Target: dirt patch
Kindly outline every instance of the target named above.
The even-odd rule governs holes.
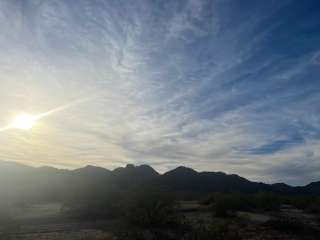
[[[238,211],[236,214],[237,217],[245,218],[255,223],[262,223],[262,224],[267,222],[272,219],[272,216],[267,214],[257,213],[241,211]]]

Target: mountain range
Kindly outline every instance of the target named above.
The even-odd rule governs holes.
[[[184,167],[178,167],[161,175],[148,165],[135,166],[130,164],[125,167],[118,168],[112,171],[101,167],[89,166],[73,170],[63,170],[50,167],[41,167],[37,168],[12,162],[0,161],[0,200],[11,198],[20,199],[35,199],[43,201],[55,200],[59,200],[69,195],[76,195],[80,193],[84,193],[88,195],[93,192],[105,192],[112,191],[123,192],[128,191],[154,188],[169,192],[203,194],[214,192],[240,192],[244,193],[267,192],[286,194],[295,194],[320,195],[320,182],[314,182],[304,186],[294,187],[284,183],[268,184],[250,181],[240,176],[233,174],[226,174],[222,172],[198,172],[190,168]]]

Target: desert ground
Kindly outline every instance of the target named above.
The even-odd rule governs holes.
[[[224,239],[273,240],[277,239],[282,240],[317,239],[317,235],[320,228],[319,218],[316,214],[308,213],[302,210],[289,205],[282,205],[280,211],[234,211],[227,218],[213,215],[211,206],[200,201],[178,201],[176,211],[177,216],[189,225],[197,229],[200,235],[187,238],[181,234],[181,238],[175,232],[171,237],[167,234],[167,239],[209,239],[211,233],[216,239]],[[129,239],[122,236],[117,236],[121,224],[122,218],[88,221],[71,219],[67,218],[62,205],[57,203],[35,205],[16,212],[15,218],[6,224],[2,224],[0,231],[0,240],[98,240]],[[152,234],[148,234],[148,230],[145,230],[144,239],[157,239]],[[303,223],[303,227],[298,225]]]

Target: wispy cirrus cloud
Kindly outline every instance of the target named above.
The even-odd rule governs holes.
[[[260,3],[252,1],[241,3],[234,1],[137,1],[133,4],[126,1],[73,1],[55,1],[2,1],[0,8],[0,50],[0,124],[5,125],[20,111],[39,113],[82,97],[96,96],[95,100],[64,111],[41,122],[30,132],[11,131],[0,135],[0,158],[38,165],[48,165],[74,167],[92,164],[113,168],[128,163],[147,163],[162,171],[180,165],[186,165],[201,170],[220,170],[239,174],[254,180],[281,181],[297,184],[317,179],[320,119],[318,103],[320,86],[318,81],[319,69],[317,65],[320,37],[318,29],[319,7],[316,1],[301,3],[291,1]],[[299,179],[295,179],[295,170],[298,165],[303,166]]]

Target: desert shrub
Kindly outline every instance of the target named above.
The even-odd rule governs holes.
[[[290,217],[286,216],[281,216],[267,222],[266,225],[276,230],[281,232],[292,233],[307,235],[309,234],[318,236],[319,232],[312,226],[303,222],[297,218]]]
[[[292,196],[287,198],[287,203],[297,208],[301,209],[305,209],[309,207],[314,201],[314,197],[310,196]]]
[[[208,230],[209,230],[211,236],[215,239],[225,239],[225,238],[228,233],[229,227],[229,223],[226,221],[221,221],[217,222],[213,223],[215,224],[211,224]]]
[[[253,207],[254,208],[260,210],[279,210],[281,204],[281,200],[280,196],[270,193],[265,193],[261,192],[254,195],[252,199]]]
[[[169,196],[164,194],[158,193],[146,193],[142,194],[138,194],[131,202],[128,207],[126,215],[125,215],[127,223],[133,226],[143,227],[147,228],[164,227],[171,225],[176,223],[175,206],[175,201]]]
[[[116,231],[117,240],[142,240],[146,239],[151,240],[176,240],[180,239],[189,240],[240,240],[239,232],[232,219],[215,219],[215,221],[200,221],[202,220],[191,221],[185,218],[182,214],[178,214],[175,207],[175,201],[170,196],[159,193],[155,193],[139,194],[131,199],[131,201],[124,216],[125,219]],[[226,195],[222,195],[218,197],[220,199],[219,203],[223,203],[222,199]],[[238,200],[238,198],[230,198],[232,204],[234,199]]]
[[[318,197],[319,198],[315,198],[313,202],[307,207],[305,209],[307,212],[315,214],[320,215],[320,198]]]
[[[229,214],[231,210],[233,210],[234,207],[232,202],[230,198],[224,197],[223,197],[216,200],[213,209],[214,207],[214,213],[219,217],[227,217]]]
[[[216,201],[214,200],[218,197],[216,196],[220,194],[216,193],[213,193],[215,194],[211,194],[207,196],[202,199],[201,199],[200,203],[203,205],[208,205],[206,206],[211,205]]]
[[[276,230],[287,232],[300,231],[302,230],[303,226],[302,222],[300,222],[296,219],[291,218],[287,217],[279,217],[275,219],[273,219],[267,222],[267,226],[269,226]]]
[[[227,194],[218,194],[214,197],[213,208],[215,215],[221,217],[225,217],[229,215],[233,211],[241,210],[244,211],[254,208],[254,203],[249,195],[233,193],[229,193]]]
[[[286,203],[291,205],[297,208],[313,214],[317,214],[320,215],[320,197],[310,196],[292,196],[294,197],[289,197],[286,199]]]
[[[213,222],[208,224],[205,223],[195,224],[190,232],[186,234],[184,238],[182,239],[189,240],[240,240],[241,238],[238,230],[236,225],[232,221],[228,220],[217,220]]]
[[[93,192],[95,193],[88,194],[87,198],[72,199],[72,201],[65,203],[63,208],[67,216],[72,218],[83,219],[103,219],[108,218],[106,219],[114,218],[120,215],[124,212],[124,199],[127,199],[121,194],[115,192],[103,193]]]
[[[227,193],[223,194],[215,194],[210,197],[209,200],[206,200],[206,204],[209,204],[210,200],[213,207],[213,209],[216,216],[223,217],[229,216],[231,212],[236,211],[240,211],[263,210],[279,210],[281,203],[281,199],[279,196],[269,193],[246,194],[234,193]]]
[[[169,240],[182,239],[181,236],[185,236],[186,233],[191,231],[191,227],[184,217],[184,216],[178,214],[176,207],[176,202],[172,196],[159,192],[151,192],[147,193],[139,193],[128,200],[128,205],[126,209],[126,213],[123,215],[123,219],[116,230],[117,239],[122,240],[142,240],[146,239],[151,240]]]

